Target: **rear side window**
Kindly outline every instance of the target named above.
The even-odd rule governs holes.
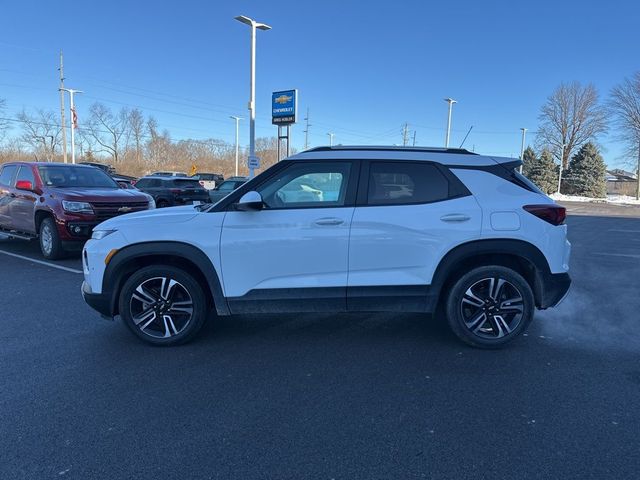
[[[0,185],[11,186],[14,177],[17,170],[17,165],[7,165],[2,168],[0,175]]]
[[[449,197],[449,183],[447,179],[434,164],[411,162],[374,162],[370,164],[367,200],[368,205],[391,205],[429,203],[444,200]]]
[[[35,179],[31,167],[22,165],[24,166],[20,167],[18,175],[15,182],[20,181],[27,181],[31,182],[31,184],[35,186]]]

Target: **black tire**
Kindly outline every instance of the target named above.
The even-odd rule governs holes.
[[[161,199],[157,201],[156,206],[158,208],[164,208],[169,206],[169,202],[168,201],[164,199]]]
[[[54,219],[50,217],[45,217],[41,223],[39,229],[39,242],[42,254],[46,259],[55,260],[62,258],[65,254],[62,244]]]
[[[480,348],[493,349],[502,347],[511,342],[527,329],[533,318],[535,310],[533,294],[529,284],[521,275],[512,269],[500,266],[485,266],[476,268],[461,276],[450,288],[446,302],[446,315],[450,327],[457,337],[469,345]]]
[[[119,297],[119,312],[125,323],[133,333],[141,339],[154,345],[169,346],[186,343],[194,337],[203,325],[209,312],[202,286],[188,273],[178,268],[164,265],[157,265],[143,268],[133,274],[124,284]],[[184,312],[190,308],[191,312]]]

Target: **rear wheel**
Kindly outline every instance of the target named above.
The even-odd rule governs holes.
[[[184,343],[192,339],[202,326],[208,314],[206,298],[200,285],[192,276],[180,269],[169,266],[149,266],[138,271],[125,282],[119,297],[119,312],[127,326],[140,338],[152,344],[169,346]]]
[[[54,219],[50,217],[47,217],[41,222],[39,230],[39,241],[42,254],[45,258],[53,260],[61,258],[64,254],[62,244]]]
[[[460,277],[453,285],[449,293],[446,304],[447,319],[452,330],[461,340],[473,346],[483,348],[499,348],[510,342],[524,332],[534,317],[535,306],[532,290],[526,280],[514,270],[500,266],[485,266],[476,268]]]

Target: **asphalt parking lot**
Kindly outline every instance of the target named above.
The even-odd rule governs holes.
[[[119,323],[103,320],[84,303],[79,292],[82,277],[79,256],[55,263],[66,271],[20,257],[40,259],[37,245],[0,239],[0,479],[94,478],[179,479],[238,479],[581,478],[638,478],[640,455],[640,208],[579,205],[569,204],[569,235],[573,245],[571,294],[560,307],[539,313],[526,336],[501,351],[479,351],[461,345],[438,318],[383,314],[238,317],[209,322],[196,342],[175,349],[154,348],[141,343]]]

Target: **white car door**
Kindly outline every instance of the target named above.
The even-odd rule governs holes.
[[[346,310],[346,295],[349,231],[354,209],[358,162],[320,162],[304,161],[287,164],[255,189],[263,198],[263,209],[255,211],[228,211],[224,220],[221,239],[221,254],[222,272],[225,294],[233,313],[250,312],[316,310]]]
[[[427,308],[429,285],[440,259],[454,246],[479,237],[482,212],[476,201],[451,173],[434,164],[421,161],[372,161],[363,167],[362,180],[351,228],[349,255],[348,310],[392,310],[421,311]]]

